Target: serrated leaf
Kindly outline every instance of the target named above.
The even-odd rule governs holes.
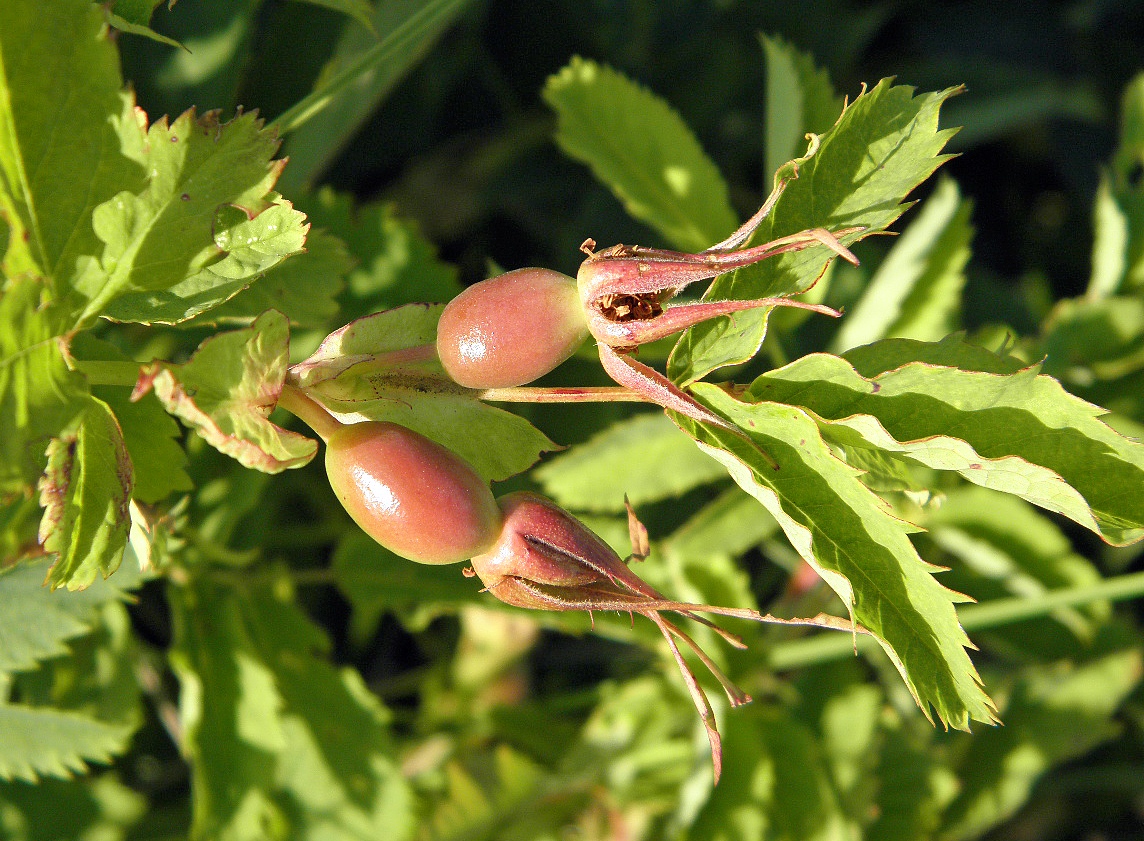
[[[0,571],[0,617],[0,672],[15,672],[30,670],[40,661],[67,653],[65,642],[91,632],[100,605],[124,597],[118,586],[125,576],[117,576],[111,583],[96,579],[91,587],[79,592],[53,591],[44,586],[49,567],[48,560],[19,562]]]
[[[631,215],[660,232],[670,246],[686,251],[699,251],[726,237],[739,223],[730,203],[725,181],[683,120],[664,100],[610,68],[576,56],[569,65],[549,79],[542,96],[558,115],[557,141],[565,153],[589,165],[598,179],[613,191]]]
[[[834,124],[843,108],[843,99],[835,94],[827,71],[816,67],[812,56],[799,50],[779,36],[761,35],[760,39],[763,47],[766,65],[765,114],[765,172],[774,173],[784,164],[800,155],[807,133],[823,134]]]
[[[234,589],[197,580],[191,586],[169,589],[176,637],[170,653],[171,664],[180,682],[179,713],[183,731],[182,751],[191,768],[192,802],[191,837],[196,840],[258,841],[265,838],[267,826],[281,825],[281,813],[271,798],[279,753],[287,744],[282,712],[283,702],[272,673],[259,656],[243,620],[239,598]]]
[[[496,481],[526,470],[545,452],[558,447],[523,418],[477,401],[475,392],[456,385],[442,371],[434,349],[436,325],[443,307],[424,304],[412,304],[358,319],[329,335],[312,357],[292,367],[291,380],[343,421],[381,420],[395,422],[431,438],[466,459],[487,480]],[[497,447],[489,447],[487,441],[497,441]]]
[[[156,363],[142,375],[135,393],[142,394],[152,388],[167,410],[195,429],[211,445],[248,467],[269,473],[302,466],[312,459],[318,448],[317,441],[274,425],[269,420],[285,380],[289,351],[289,327],[286,317],[272,309],[263,314],[248,328],[217,335],[204,341],[185,365]]]
[[[885,504],[859,482],[856,471],[835,458],[820,437],[815,422],[800,409],[769,402],[742,403],[714,386],[699,384],[695,393],[708,405],[743,429],[750,442],[728,431],[676,419],[704,451],[724,464],[740,487],[759,500],[776,519],[797,551],[842,598],[855,622],[869,629],[896,665],[924,712],[932,708],[946,725],[965,730],[970,720],[993,722],[992,706],[964,649],[970,643],[958,623],[952,604],[957,596],[936,582],[906,536],[917,528],[894,517]]]
[[[119,422],[134,471],[135,482],[131,497],[145,503],[157,503],[173,492],[189,490],[194,486],[186,472],[187,458],[180,443],[182,433],[178,425],[167,413],[152,393],[132,401],[130,390],[123,387],[96,386],[92,393],[108,405]],[[69,345],[69,353],[77,360],[92,361],[131,362],[128,356],[113,345],[84,332],[77,335]]]
[[[1014,494],[1040,506],[1067,516],[1116,546],[1144,539],[1144,501],[1136,491],[1144,478],[1144,446],[1121,436],[1097,419],[1105,411],[1065,392],[1057,381],[1037,373],[1036,365],[1008,375],[915,362],[869,377],[862,376],[846,359],[815,353],[759,378],[750,389],[751,398],[793,403],[862,435],[870,444],[899,452],[934,469],[954,470],[973,483]],[[955,354],[958,344],[953,340],[938,346],[943,354]]]
[[[48,465],[39,485],[41,505],[44,511],[39,530],[39,538],[45,551],[56,556],[47,581],[54,588],[66,585],[69,590],[84,589],[100,575],[105,578],[115,572],[121,562],[130,526],[128,506],[134,482],[133,468],[119,424],[108,405],[93,396],[81,418],[78,428],[52,440],[48,447]]]
[[[63,781],[57,780],[41,780],[35,784],[19,782],[0,784],[0,811],[5,812],[6,828],[12,841],[43,841],[47,839],[81,839],[95,841],[125,841],[128,831],[137,824],[147,810],[147,799],[121,783],[111,774],[103,774],[90,778]]]
[[[342,311],[346,320],[382,310],[416,302],[446,303],[462,291],[456,267],[440,260],[433,244],[426,239],[413,221],[400,218],[391,203],[354,204],[350,197],[323,186],[315,195],[300,202],[314,224],[336,231],[345,242],[357,265],[347,279],[347,287],[342,296]]]
[[[687,837],[695,839],[718,839],[722,841],[752,841],[765,838],[780,841],[828,841],[849,836],[847,822],[841,811],[819,748],[811,732],[802,724],[774,708],[748,707],[729,718],[726,728],[728,744],[733,746],[723,777],[700,812]]]
[[[270,308],[285,314],[292,324],[302,327],[322,327],[340,310],[337,298],[344,286],[344,278],[354,263],[340,239],[324,231],[312,229],[306,240],[306,249],[268,271],[233,298],[199,316],[195,323],[221,324],[226,323],[248,323]]]
[[[126,187],[141,183],[142,168],[122,155],[119,139],[109,118],[131,113],[131,104],[120,98],[121,81],[116,51],[104,32],[102,11],[88,0],[62,0],[48,4],[19,2],[5,3],[0,11],[0,143],[0,209],[27,237],[12,238],[21,255],[7,254],[6,269],[36,267],[37,273],[50,279],[55,298],[61,294],[81,255],[96,253],[100,247],[90,223],[93,208]]]
[[[66,778],[87,771],[87,762],[106,762],[126,749],[132,729],[123,725],[106,723],[83,715],[46,708],[0,704],[0,780],[20,779],[35,783],[41,776]]]
[[[575,510],[598,512],[623,512],[625,494],[634,506],[679,495],[695,487],[723,478],[724,472],[720,466],[696,450],[689,440],[661,413],[655,412],[634,417],[617,423],[566,453],[549,460],[532,473],[547,494],[561,504]]]
[[[1109,719],[1140,680],[1142,668],[1140,651],[1132,649],[1111,654],[1081,665],[1064,664],[1058,667],[1030,670],[1017,687],[1003,714],[1006,726],[979,734],[970,744],[960,763],[962,790],[946,812],[943,826],[936,836],[944,841],[973,838],[1015,813],[1026,800],[1037,778],[1054,766],[1092,750],[1097,745],[1115,736],[1120,728]]]
[[[973,230],[969,221],[973,203],[962,198],[956,182],[942,178],[938,186],[880,264],[860,300],[845,316],[831,348],[839,352],[883,338],[900,337],[936,342],[956,328],[961,294],[966,280],[964,269],[970,255],[969,245]]]
[[[179,322],[228,299],[287,256],[301,250],[307,229],[303,215],[271,191],[283,164],[271,160],[278,146],[277,137],[253,114],[240,114],[224,125],[215,111],[198,117],[189,110],[169,124],[165,117],[145,131],[134,118],[118,121],[122,142],[149,177],[139,193],[127,189],[95,208],[91,221],[104,249],[76,281],[76,288],[87,300],[79,320],[81,324],[102,313],[115,320],[168,323]]]
[[[949,156],[940,153],[953,132],[937,130],[939,106],[959,88],[914,96],[913,89],[883,81],[854,100],[831,129],[822,135],[819,149],[799,165],[799,178],[790,182],[781,198],[753,235],[751,243],[761,243],[819,226],[833,231],[858,225],[863,231],[842,238],[847,244],[887,228],[909,206],[901,202]],[[747,361],[757,352],[765,332],[768,310],[743,312],[696,326],[682,335],[668,362],[668,373],[677,383],[689,384],[726,365]],[[750,268],[716,278],[704,296],[708,300],[747,299],[805,291],[817,280],[834,254],[826,248],[812,248],[763,261]]]
[[[63,431],[85,408],[89,400],[83,376],[69,370],[58,335],[60,312],[44,305],[45,286],[37,280],[27,278],[8,282],[0,295],[0,492],[17,492],[26,490],[43,470],[43,453],[49,439]]]
[[[283,181],[283,190],[292,193],[314,181],[399,81],[427,52],[467,5],[467,0],[428,0],[415,4],[376,2],[367,28],[347,26],[338,42],[333,57],[322,74],[314,91],[278,119],[283,131],[290,133],[285,151],[292,161]]]

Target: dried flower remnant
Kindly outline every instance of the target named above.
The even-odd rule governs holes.
[[[678,665],[709,738],[716,783],[722,771],[722,746],[711,704],[676,643],[678,639],[691,649],[722,686],[733,708],[751,702],[751,697],[736,686],[686,632],[662,615],[672,611],[708,626],[737,648],[745,648],[741,639],[697,614],[711,613],[756,621],[823,626],[854,632],[853,625],[837,617],[821,615],[808,619],[783,620],[753,610],[673,602],[641,579],[606,543],[582,523],[548,499],[529,492],[517,492],[498,499],[505,520],[499,538],[489,550],[472,558],[472,573],[479,577],[488,592],[507,604],[530,609],[560,611],[616,611],[642,614],[660,629]],[[649,548],[646,531],[629,505],[629,530],[634,551],[629,559],[646,557]]]

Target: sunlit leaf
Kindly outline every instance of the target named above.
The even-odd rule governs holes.
[[[823,134],[834,124],[843,108],[843,99],[836,95],[827,72],[817,67],[812,56],[799,50],[779,36],[762,35],[761,39],[766,63],[765,173],[775,173],[783,164],[799,156],[803,151],[806,133]]]
[[[41,777],[67,777],[87,771],[89,762],[108,762],[114,756],[126,749],[131,729],[122,725],[106,723],[83,715],[46,708],[0,704],[0,779],[9,780],[17,779],[35,782]]]

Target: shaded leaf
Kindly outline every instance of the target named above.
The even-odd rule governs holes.
[[[1140,680],[1142,667],[1140,651],[1132,649],[1114,653],[1081,665],[1063,664],[1059,667],[1030,670],[1016,688],[1003,713],[1006,726],[981,733],[969,745],[959,767],[962,784],[958,797],[949,805],[938,839],[972,838],[1014,814],[1027,798],[1037,778],[1054,766],[1085,753],[1119,733],[1119,727],[1109,719]]]
[[[965,730],[970,719],[989,722],[994,720],[990,702],[964,649],[970,643],[959,625],[952,604],[957,595],[939,585],[906,536],[917,528],[894,517],[883,503],[858,481],[856,471],[835,458],[821,439],[814,421],[799,409],[768,402],[742,403],[713,386],[700,385],[695,390],[704,402],[744,430],[750,441],[723,429],[701,426],[689,420],[676,419],[705,452],[723,463],[738,484],[762,503],[778,522],[797,551],[840,596],[857,623],[870,630],[895,663],[924,712],[932,708],[946,725]]]
[[[940,153],[953,132],[937,130],[939,106],[959,89],[913,96],[913,89],[883,81],[854,100],[831,129],[823,134],[818,150],[799,165],[798,178],[790,182],[781,198],[753,235],[751,243],[762,243],[817,226],[833,230],[860,225],[863,231],[842,238],[846,244],[889,227],[907,207],[902,200],[949,157]],[[682,335],[669,360],[668,373],[677,382],[690,383],[723,366],[748,360],[757,352],[765,332],[767,310],[743,312],[696,326]],[[706,300],[749,299],[805,291],[816,281],[834,255],[829,249],[816,247],[770,259],[716,279],[705,294]]]
[[[19,779],[35,783],[41,776],[66,778],[87,771],[87,762],[106,762],[127,748],[131,728],[116,724],[110,724],[82,715],[52,709],[0,704],[0,780]]]
[[[917,841],[934,838],[945,809],[958,793],[959,780],[932,742],[925,742],[909,728],[896,721],[894,726],[887,728],[877,771],[880,784],[877,800],[877,817],[867,830],[866,837],[880,841]]]
[[[317,441],[274,425],[268,419],[284,383],[288,358],[289,328],[285,315],[269,309],[248,328],[217,335],[204,341],[185,365],[155,363],[141,375],[135,394],[144,394],[152,388],[167,410],[191,426],[216,449],[234,458],[247,467],[270,473],[304,465],[317,453]]]
[[[816,66],[812,56],[799,50],[779,36],[761,35],[766,65],[765,162],[765,172],[772,173],[801,153],[807,133],[823,134],[834,124],[843,109],[843,99],[835,94],[827,71]]]
[[[5,815],[5,829],[11,841],[50,841],[57,839],[96,839],[100,841],[123,841],[131,827],[136,826],[148,807],[145,798],[121,783],[112,774],[103,774],[92,778],[63,781],[41,780],[35,784],[15,782],[0,785],[0,809]]]
[[[372,32],[374,27],[371,18],[373,8],[369,0],[300,0],[312,4],[332,9],[351,17]]]
[[[63,585],[72,590],[86,588],[100,575],[105,578],[116,571],[121,561],[130,526],[128,506],[134,482],[133,468],[120,427],[110,408],[97,398],[89,398],[89,403],[76,430],[67,432],[49,443],[47,469],[40,481],[40,502],[44,512],[39,529],[39,538],[45,551],[56,556],[47,580],[53,589]]]
[[[1116,433],[1098,419],[1105,411],[1065,392],[1056,380],[1039,374],[1035,365],[1008,376],[972,369],[977,352],[969,352],[966,369],[915,361],[867,378],[845,359],[817,353],[761,377],[751,386],[750,397],[797,404],[830,421],[856,431],[873,444],[896,451],[935,469],[954,470],[970,482],[1017,495],[1042,507],[1061,513],[1119,546],[1144,538],[1144,501],[1136,491],[1144,477],[1144,446]],[[954,356],[960,346],[955,339],[936,348]],[[1005,363],[998,357],[995,368]]]
[[[634,506],[679,495],[693,488],[723,478],[724,470],[697,450],[661,412],[638,415],[617,423],[566,453],[549,460],[532,474],[555,501],[574,510],[600,512],[619,512],[624,510],[625,494]]]
[[[467,0],[427,0],[419,3],[376,2],[367,27],[347,27],[340,38],[333,57],[319,79],[315,90],[278,119],[282,130],[290,134],[285,151],[292,161],[282,186],[290,193],[314,181],[332,161],[369,115],[401,79],[426,53],[467,4]],[[333,0],[344,4],[354,0]]]
[[[970,255],[972,202],[962,199],[956,182],[943,178],[936,189],[881,263],[856,306],[846,314],[831,347],[839,352],[883,338],[900,337],[929,341],[938,341],[956,328],[962,290],[966,280],[964,269]]]
[[[632,216],[656,229],[671,247],[695,252],[721,240],[735,229],[739,221],[730,205],[725,181],[682,119],[665,101],[608,67],[578,57],[547,82],[542,96],[558,115],[557,141],[567,154],[589,165],[598,179],[614,192]]]
[[[34,668],[38,661],[66,654],[66,641],[89,633],[97,620],[99,605],[124,597],[120,585],[127,579],[126,571],[111,582],[96,579],[90,587],[79,592],[53,591],[44,585],[50,564],[47,560],[21,562],[0,571],[0,613],[5,619],[0,625],[0,672],[25,671]]]

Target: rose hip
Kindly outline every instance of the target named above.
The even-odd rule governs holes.
[[[333,491],[358,525],[381,545],[410,560],[428,564],[447,564],[464,560],[491,548],[501,530],[502,518],[489,486],[466,461],[428,438],[396,424],[384,422],[365,422],[344,426],[334,431],[327,440],[326,469]]]
[[[547,373],[571,356],[587,337],[588,331],[575,280],[560,273],[542,268],[523,268],[486,280],[469,287],[447,305],[438,324],[437,351],[443,366],[452,379],[459,384],[474,389],[511,388],[531,382]]]

